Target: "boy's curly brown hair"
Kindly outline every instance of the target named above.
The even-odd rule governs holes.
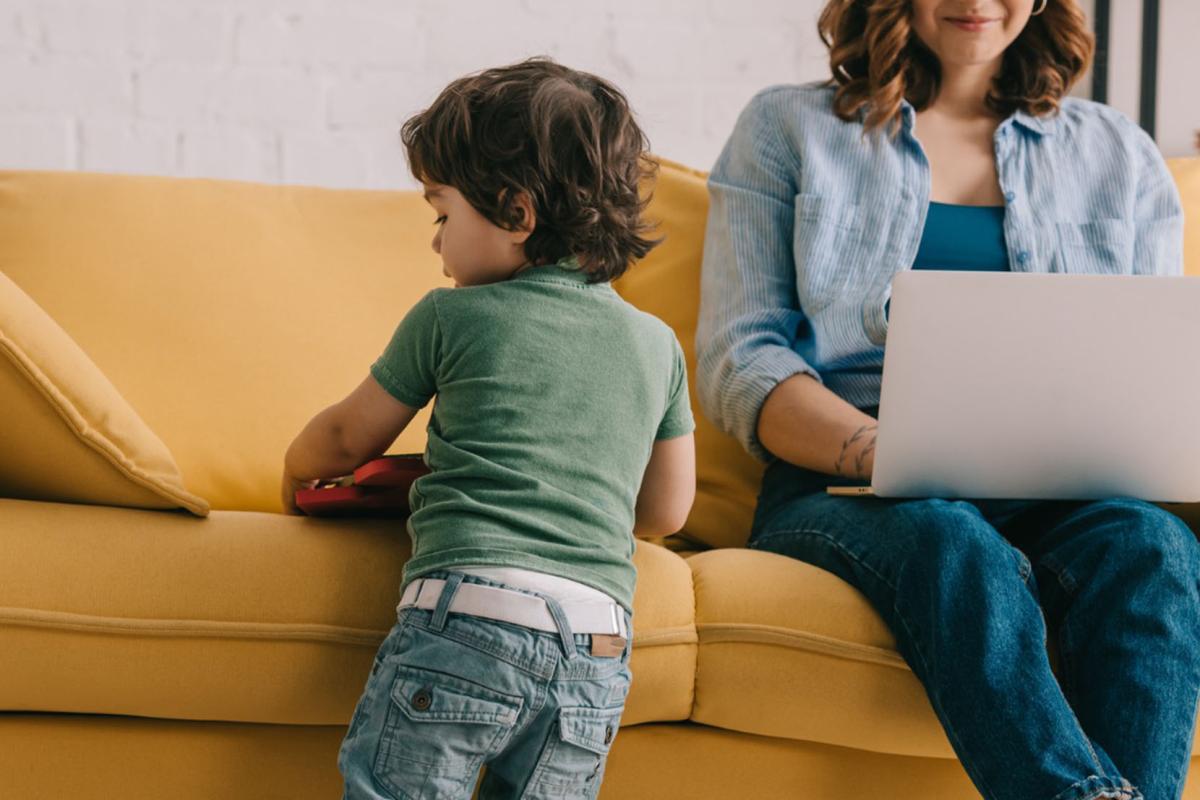
[[[867,110],[865,125],[868,131],[886,127],[893,133],[899,130],[901,100],[907,99],[919,112],[934,100],[940,87],[941,71],[938,59],[919,39],[911,26],[912,0],[829,0],[818,19],[819,34],[829,49],[833,80],[836,85],[834,112],[845,121],[854,121],[862,108]],[[1089,67],[1095,43],[1076,0],[1049,0],[1043,13],[1032,17],[1014,42],[1005,51],[1001,70],[986,101],[991,109],[1004,117],[1018,109],[1035,116],[1057,111],[1061,99]]]
[[[530,196],[535,215],[535,228],[524,244],[525,256],[534,264],[554,263],[574,254],[591,282],[609,281],[624,273],[632,261],[646,255],[658,242],[645,237],[652,227],[642,217],[650,196],[639,193],[643,182],[655,176],[656,164],[647,156],[648,144],[621,90],[599,77],[565,67],[548,58],[540,57],[468,75],[449,84],[428,108],[404,122],[401,132],[411,171],[419,181],[453,187],[491,223],[511,231],[523,220],[514,199],[522,191]]]

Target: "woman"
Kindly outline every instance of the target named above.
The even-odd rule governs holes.
[[[773,87],[757,95],[743,112],[712,173],[698,343],[700,400],[708,416],[768,463],[749,546],[794,557],[835,573],[860,590],[890,626],[900,651],[922,683],[966,772],[985,797],[999,800],[1174,799],[1182,793],[1200,692],[1200,544],[1181,520],[1149,503],[1123,498],[1090,503],[865,499],[827,496],[825,485],[870,482],[890,280],[902,268],[1179,274],[1182,260],[1182,207],[1155,143],[1123,116],[1105,106],[1065,96],[1090,62],[1092,43],[1075,0],[830,0],[818,24],[831,53],[833,81],[819,85]],[[1059,647],[1059,684],[1047,655],[1047,624]]]

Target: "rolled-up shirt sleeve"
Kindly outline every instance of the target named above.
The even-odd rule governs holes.
[[[1135,231],[1133,259],[1134,274],[1183,275],[1184,213],[1178,188],[1160,151],[1153,139],[1143,130],[1130,121],[1126,121],[1135,152],[1134,157],[1138,177],[1133,212]]]
[[[757,439],[758,418],[767,395],[785,379],[803,372],[821,381],[819,373],[794,349],[799,329],[808,327],[797,297],[793,242],[796,160],[779,127],[768,89],[756,96],[743,111],[711,173],[708,184],[710,200],[702,267],[700,311],[697,332],[697,388],[701,408],[717,427],[735,437],[751,454],[765,461],[772,457]]]

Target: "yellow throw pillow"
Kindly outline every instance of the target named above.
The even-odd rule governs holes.
[[[183,508],[199,516],[208,515],[208,502],[185,490],[177,464],[163,442],[152,432],[79,346],[13,281],[0,272],[0,430],[0,497],[160,509]]]

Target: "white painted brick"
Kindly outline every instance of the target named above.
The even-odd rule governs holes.
[[[731,25],[720,29],[711,29],[705,33],[699,49],[705,56],[700,61],[695,77],[703,81],[715,80],[765,84],[794,81],[797,74],[801,47],[796,36],[784,26],[761,25],[736,27]]]
[[[239,62],[254,64],[280,64],[311,63],[369,65],[414,69],[421,63],[425,38],[419,34],[415,11],[407,4],[396,4],[388,17],[356,17],[345,14],[325,14],[296,11],[282,14],[243,16],[238,21],[236,37],[236,57]]]
[[[738,116],[754,94],[758,91],[758,87],[736,84],[707,85],[702,93],[702,112],[701,135],[707,141],[720,141],[717,152],[732,131]],[[705,165],[693,165],[705,169],[711,168],[711,164]]]
[[[605,24],[602,20],[585,17],[555,22],[552,26],[540,25],[536,18],[515,16],[506,7],[496,4],[454,9],[448,8],[425,30],[428,68],[447,82],[466,73],[510,63],[540,55],[550,56],[573,67],[582,60],[607,51],[607,36]]]
[[[829,80],[832,75],[829,58],[829,51],[817,38],[807,46],[802,49],[798,62],[798,74],[797,81],[803,83]]]
[[[133,122],[123,119],[90,119],[82,122],[80,140],[80,167],[89,171],[165,175],[177,174],[177,132],[169,126],[150,122]]]
[[[365,74],[357,77],[344,76],[334,81],[328,91],[328,122],[331,127],[399,125],[411,115],[427,107],[444,87],[446,82],[422,72],[389,71]]]
[[[693,166],[702,166],[703,155],[698,155],[706,143],[698,136],[701,122],[700,105],[700,92],[696,84],[691,82],[648,82],[631,85],[627,95],[637,120],[649,139],[651,151],[658,155]]]
[[[535,25],[540,21],[555,21],[563,18],[598,17],[630,23],[639,22],[648,17],[673,19],[678,27],[692,27],[704,24],[706,19],[703,13],[697,13],[698,3],[694,0],[607,0],[601,3],[587,2],[563,2],[559,0],[525,0],[518,4],[525,15],[524,20]],[[424,0],[424,2],[436,4],[439,0]]]
[[[37,24],[31,11],[26,3],[7,2],[0,4],[0,52],[29,52],[37,46]]]
[[[0,109],[7,111],[19,110],[77,115],[86,114],[131,114],[133,109],[131,71],[119,61],[100,63],[86,57],[37,54],[28,57],[6,54],[0,57]]]
[[[132,48],[137,57],[150,61],[179,61],[212,64],[232,61],[233,49],[233,15],[231,11],[185,3],[152,2],[148,0],[140,5],[132,21]]]
[[[400,140],[398,130],[393,127],[380,127],[357,131],[353,133],[365,152],[367,160],[367,177],[365,185],[367,188],[392,190],[416,188],[420,184],[410,175],[403,146]]]
[[[304,133],[285,133],[282,137],[282,181],[288,183],[346,188],[365,185],[367,177],[367,152],[360,139],[349,134],[326,133],[322,134]]]
[[[0,169],[40,169],[59,170],[75,168],[74,143],[74,123],[66,116],[35,116],[5,115],[0,117]]]
[[[217,91],[213,97],[212,116],[214,120],[262,123],[292,127],[318,127],[325,119],[324,100],[324,87],[316,76],[293,72],[246,70],[226,72],[217,83]]]
[[[558,0],[265,0],[0,0],[0,113],[14,128],[0,136],[1,151],[10,161],[149,172],[380,188],[412,186],[398,138],[399,123],[428,104],[446,83],[466,73],[542,54],[609,79],[626,91],[658,154],[703,168],[711,166],[745,100],[764,85],[825,77],[828,58],[816,35],[815,20],[825,0],[607,0],[587,3]]]
[[[49,52],[77,55],[101,56],[109,59],[127,56],[131,51],[130,17],[125,3],[102,0],[39,0],[35,8],[42,30],[45,45]]]
[[[221,74],[218,70],[210,67],[175,64],[156,64],[136,70],[133,78],[138,114],[151,119],[160,118],[201,121],[205,116]]]
[[[816,29],[816,23],[825,2],[803,4],[795,0],[751,0],[747,2],[731,2],[727,0],[707,0],[703,5],[693,3],[691,14],[702,16],[716,27],[723,27],[729,24],[742,25],[748,22],[765,23],[779,23],[792,29],[793,36],[806,37]]]
[[[219,122],[251,123],[304,128],[319,126],[324,118],[324,103],[321,79],[301,72],[269,71],[257,69],[212,68],[166,63],[150,66],[138,73],[139,112],[150,118]]]
[[[610,54],[618,73],[612,77],[619,82],[661,81],[665,79],[694,80],[704,60],[712,54],[702,52],[704,42],[702,30],[697,28],[672,28],[671,21],[665,19],[638,26],[622,27],[613,31],[610,43]],[[669,38],[664,34],[671,30]]]
[[[193,127],[183,133],[180,140],[180,152],[181,174],[187,176],[266,182],[279,181],[280,175],[275,135],[267,131],[221,127]]]

